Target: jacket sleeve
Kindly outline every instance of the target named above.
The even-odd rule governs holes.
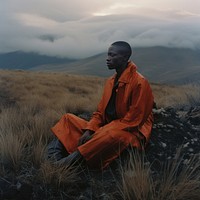
[[[135,88],[132,94],[133,94],[131,99],[129,103],[130,103],[128,111],[123,118],[112,121],[110,125],[114,127],[116,126],[117,127],[121,130],[125,130],[128,131],[133,129],[137,129],[138,130],[140,126],[142,126],[148,118],[152,111],[153,104],[154,100],[153,96],[152,91],[148,82],[146,79],[142,78]]]

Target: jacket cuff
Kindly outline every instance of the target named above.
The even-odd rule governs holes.
[[[96,129],[97,131],[100,127],[96,125],[88,124],[85,129],[86,129],[96,132]]]

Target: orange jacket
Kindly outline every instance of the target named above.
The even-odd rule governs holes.
[[[127,67],[124,71],[120,77],[118,81],[119,83],[118,88],[116,91],[116,112],[119,119],[113,120],[109,125],[116,129],[128,131],[134,133],[137,137],[141,137],[141,132],[144,137],[147,144],[149,140],[153,123],[153,119],[152,110],[154,100],[153,96],[152,91],[148,82],[141,74],[136,71],[137,68],[135,64],[129,61]],[[105,86],[102,98],[98,106],[97,111],[93,113],[92,119],[88,122],[86,129],[95,131],[106,124],[106,117],[105,110],[111,96],[115,78],[116,74],[108,79]]]

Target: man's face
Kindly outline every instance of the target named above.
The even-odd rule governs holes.
[[[123,66],[127,61],[126,57],[122,53],[124,49],[123,48],[123,47],[112,45],[111,45],[108,50],[108,54],[107,56],[106,63],[109,69],[117,69]]]

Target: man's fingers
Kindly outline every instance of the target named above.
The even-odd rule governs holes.
[[[82,143],[82,138],[80,138],[78,144],[79,147]]]
[[[81,137],[79,141],[78,145],[81,145],[85,143],[92,138],[92,136],[89,136],[85,137]]]
[[[79,141],[79,145],[81,145],[85,143],[86,138],[85,137],[81,137]]]

